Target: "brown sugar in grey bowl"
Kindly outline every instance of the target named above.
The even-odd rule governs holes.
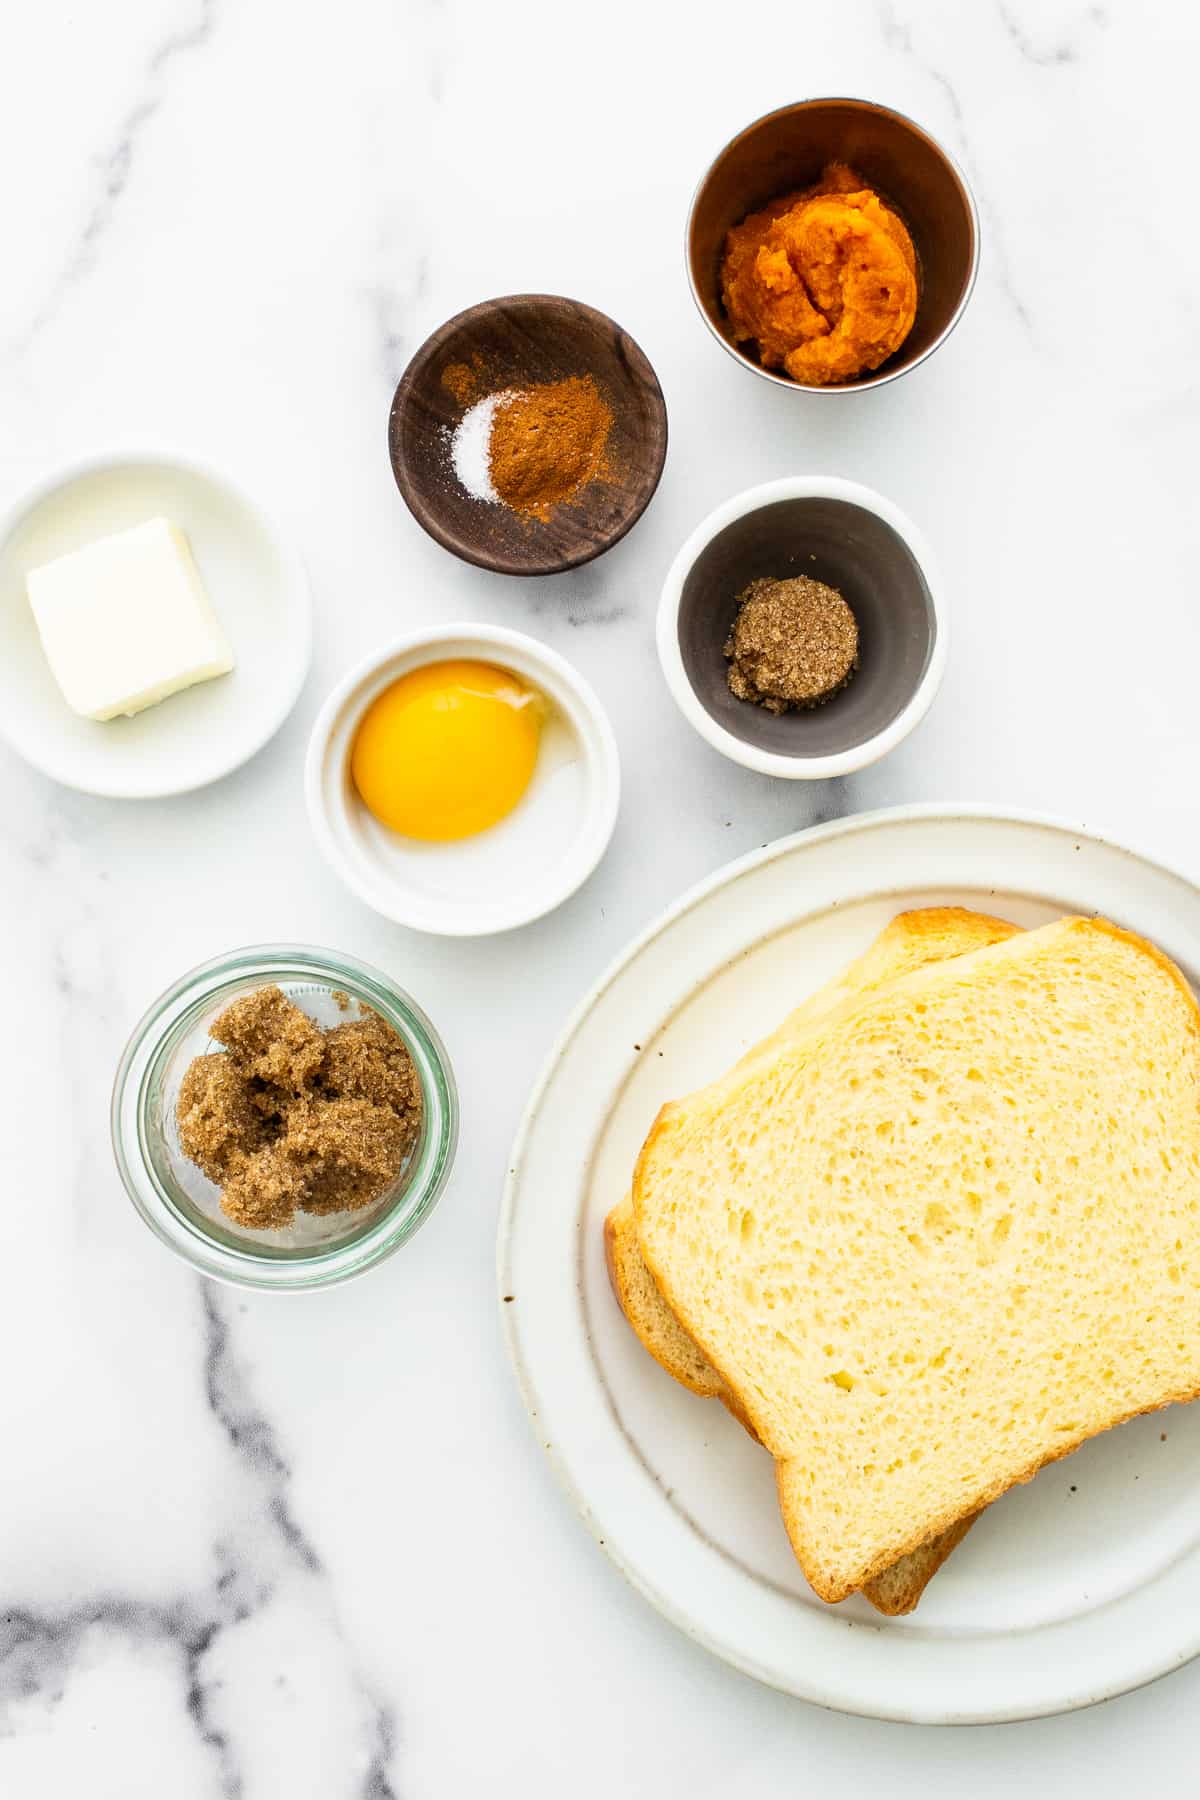
[[[723,347],[743,365],[778,385],[813,393],[855,392],[885,384],[919,365],[944,342],[961,317],[972,292],[978,268],[980,235],[977,209],[968,184],[949,154],[918,124],[892,109],[861,99],[831,98],[802,101],[776,110],[745,128],[720,152],[698,186],[686,226],[686,262],[693,296],[704,320]],[[829,163],[847,163],[904,220],[917,255],[918,297],[915,321],[903,343],[878,369],[851,381],[821,387],[798,382],[780,370],[763,368],[754,342],[736,343],[722,301],[721,268],[727,231],[773,199],[816,183]]]
[[[657,643],[663,674],[680,710],[701,736],[728,758],[756,771],[792,779],[817,779],[848,774],[877,760],[905,738],[924,717],[940,685],[946,657],[946,623],[930,553],[917,529],[893,503],[864,486],[834,477],[791,477],[754,487],[724,503],[705,519],[682,547],[665,580],[657,618]],[[782,579],[805,574],[838,590],[848,604],[858,626],[858,667],[844,688],[818,707],[775,714],[730,692],[725,648],[743,591],[757,578]]]
[[[389,452],[397,485],[414,518],[432,538],[461,559],[505,575],[556,574],[592,560],[621,539],[635,524],[654,495],[666,458],[667,411],[654,370],[636,342],[606,315],[580,302],[553,295],[525,294],[485,301],[459,314],[435,331],[414,355],[397,388],[389,417]],[[456,476],[452,437],[468,409],[491,393],[524,389],[589,375],[613,416],[601,472],[573,497],[540,518],[471,495]]]

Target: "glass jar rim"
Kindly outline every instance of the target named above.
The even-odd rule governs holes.
[[[122,1181],[138,1213],[156,1236],[200,1273],[237,1286],[280,1291],[317,1288],[343,1281],[378,1264],[407,1241],[430,1215],[447,1182],[457,1144],[459,1114],[456,1085],[444,1044],[422,1008],[382,971],[347,954],[294,943],[250,945],[215,957],[187,971],[158,996],[134,1026],[119,1062],[112,1093],[111,1124],[113,1150]],[[414,1058],[424,1093],[426,1126],[418,1155],[395,1199],[365,1230],[349,1239],[282,1256],[276,1250],[226,1242],[199,1229],[174,1203],[146,1155],[146,1129],[153,1077],[176,1030],[199,1009],[249,980],[285,980],[290,976],[317,980],[334,990],[342,988],[384,1016],[404,1038]]]

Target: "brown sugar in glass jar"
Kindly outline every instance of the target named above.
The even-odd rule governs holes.
[[[190,972],[155,1002],[136,1028],[118,1066],[112,1106],[113,1144],[119,1171],[137,1210],[160,1239],[202,1273],[248,1287],[289,1289],[329,1285],[372,1266],[401,1246],[428,1216],[446,1184],[457,1143],[458,1107],[453,1074],[437,1032],[416,1003],[381,972],[338,953],[286,945],[239,950]],[[337,1069],[311,1070],[311,1091],[299,1096],[290,1157],[312,1177],[287,1223],[251,1226],[221,1207],[222,1188],[187,1155],[179,1130],[179,1096],[190,1067],[228,1051],[210,1036],[210,1028],[238,1002],[245,1022],[261,1021],[261,1007],[247,997],[277,988],[291,1006],[281,1012],[295,1041],[260,1079],[293,1079],[306,1032],[292,1017],[292,1005],[313,1025],[314,1056],[323,1034],[342,1047]],[[376,1017],[403,1048],[394,1065],[405,1079],[387,1094],[396,1137],[381,1136],[372,1097],[359,1092],[364,1072],[348,1025]],[[239,1108],[216,1107],[209,1122],[223,1116],[232,1141],[251,1128]],[[282,1110],[272,1110],[270,1132],[281,1137]],[[223,1153],[219,1135],[204,1142],[219,1161]],[[277,1191],[256,1180],[254,1202]]]

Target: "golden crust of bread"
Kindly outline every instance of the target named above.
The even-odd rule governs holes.
[[[961,1543],[981,1513],[973,1511],[943,1531],[936,1534],[880,1571],[877,1575],[863,1582],[861,1591],[877,1612],[890,1617],[904,1616],[915,1610],[926,1588],[955,1548]]]
[[[679,1383],[698,1396],[725,1399],[728,1391],[722,1378],[684,1330],[653,1283],[638,1242],[631,1194],[627,1194],[604,1220],[605,1260],[612,1290],[628,1322],[654,1360]]]

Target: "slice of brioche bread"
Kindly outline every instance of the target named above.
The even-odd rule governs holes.
[[[1129,1417],[1200,1393],[1200,1012],[1182,973],[1150,944],[1105,922],[1073,918],[916,971],[829,1014],[809,1030],[660,1113],[639,1158],[633,1188],[639,1242],[658,1288],[729,1386],[776,1463],[783,1519],[805,1575],[821,1597],[834,1602],[1086,1439]]]
[[[796,1035],[841,1004],[925,964],[968,953],[1016,935],[1018,927],[1006,921],[959,908],[918,909],[897,916],[881,932],[868,949],[835,978],[793,1010],[778,1028],[753,1047],[738,1063],[739,1068]],[[648,1351],[674,1379],[700,1396],[720,1398],[728,1406],[731,1398],[723,1379],[676,1320],[646,1267],[637,1238],[632,1196],[628,1193],[605,1220],[606,1259],[616,1299]]]
[[[782,1042],[842,1003],[922,964],[967,952],[1013,936],[1019,929],[1011,923],[958,908],[928,908],[901,914],[887,925],[867,951],[832,981],[795,1009],[777,1030],[753,1048],[743,1062]],[[719,1374],[676,1319],[655,1284],[640,1250],[631,1194],[626,1196],[604,1221],[605,1249],[610,1280],[619,1305],[648,1351],[672,1377],[698,1395],[718,1398],[755,1435],[746,1414]],[[878,1611],[894,1616],[913,1610],[930,1579],[973,1522],[970,1516],[893,1565],[865,1588],[866,1596]]]
[[[626,1317],[660,1364],[695,1393],[720,1399],[757,1442],[757,1432],[740,1402],[675,1318],[654,1283],[642,1254],[633,1223],[632,1197],[627,1197],[605,1220],[605,1247],[610,1279]],[[877,1611],[888,1616],[899,1616],[914,1610],[929,1582],[978,1516],[972,1513],[903,1557],[863,1586],[863,1594]]]

